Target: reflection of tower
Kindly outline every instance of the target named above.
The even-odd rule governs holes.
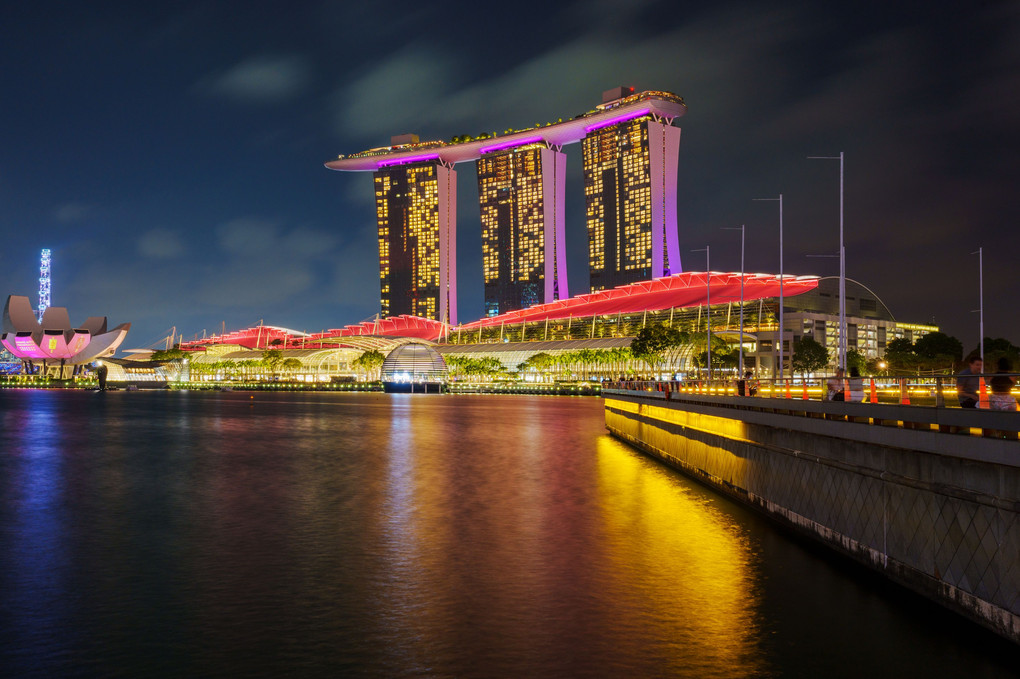
[[[583,142],[584,174],[589,245],[590,289],[595,291],[681,272],[676,215],[677,165],[680,129],[670,126],[670,120],[659,118],[646,109],[587,127]]]
[[[540,143],[531,143],[519,147],[490,153],[482,147],[482,156],[477,162],[479,197],[481,216],[486,315],[491,316],[569,297],[567,287],[564,224],[565,154]]]
[[[380,167],[374,174],[380,261],[381,310],[383,317],[406,314],[437,320],[452,324],[457,324],[456,293],[456,253],[455,249],[456,173],[452,168],[437,162],[416,163]]]
[[[51,288],[50,265],[50,257],[51,253],[50,249],[42,249],[41,253],[39,286],[39,301],[37,313],[39,321],[41,322],[45,311],[51,304]]]

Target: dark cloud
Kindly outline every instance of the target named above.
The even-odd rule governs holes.
[[[179,257],[186,252],[180,235],[176,232],[165,229],[158,228],[147,231],[138,238],[138,253],[144,257],[163,259],[173,259]]]

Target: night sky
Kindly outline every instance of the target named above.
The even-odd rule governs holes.
[[[264,323],[313,332],[366,320],[378,311],[378,266],[371,174],[330,172],[322,164],[336,156],[388,144],[390,136],[413,131],[426,140],[523,127],[578,115],[600,103],[602,91],[620,85],[676,92],[687,101],[679,161],[679,230],[685,270],[703,270],[704,254],[690,251],[710,244],[713,270],[740,271],[739,233],[722,228],[747,225],[747,271],[778,272],[778,206],[751,200],[785,194],[786,273],[837,275],[838,259],[806,256],[838,252],[839,162],[806,159],[846,152],[846,252],[848,276],[873,288],[900,321],[937,324],[972,348],[978,336],[978,246],[984,246],[985,334],[1020,341],[1017,216],[1020,212],[1020,3],[846,3],[842,11],[820,2],[710,3],[585,1],[574,3],[344,2],[7,3],[0,24],[0,229],[0,293],[37,296],[39,249],[53,249],[53,305],[67,306],[74,322],[95,314],[134,324],[123,348],[148,347],[175,328],[190,337]],[[481,244],[475,168],[462,163],[458,169],[458,278],[460,319],[467,322],[482,315]],[[570,292],[586,292],[587,274],[580,145],[567,146]]]

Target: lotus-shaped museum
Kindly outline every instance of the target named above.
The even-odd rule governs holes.
[[[41,323],[37,321],[28,297],[11,295],[7,300],[3,312],[1,342],[7,350],[30,365],[40,363],[44,371],[51,365],[61,366],[76,366],[87,363],[104,356],[112,355],[123,341],[130,327],[130,323],[123,323],[108,331],[106,317],[89,317],[78,328],[72,327],[67,309],[63,307],[50,307],[45,309]]]

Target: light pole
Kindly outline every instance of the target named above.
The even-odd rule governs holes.
[[[701,249],[692,250],[692,252],[699,252],[704,251],[706,254],[706,301],[707,353],[708,379],[712,380],[711,343],[711,320],[710,297],[710,278],[711,274],[710,259],[710,247],[706,245],[706,247]]]
[[[840,204],[839,237],[840,277],[839,290],[839,318],[838,367],[846,369],[847,334],[845,308],[845,258],[844,235],[844,153],[840,152],[839,156],[815,157],[807,157],[811,159],[838,159],[840,163]]]
[[[744,360],[743,356],[744,344],[744,287],[745,269],[744,265],[745,243],[745,224],[740,227],[721,227],[725,230],[741,230],[741,275],[740,298],[740,340],[738,356],[738,370],[739,378],[743,379],[744,371]]]
[[[779,352],[779,379],[783,379],[784,375],[784,354],[783,350],[784,332],[785,328],[784,323],[784,291],[783,284],[784,280],[783,257],[783,194],[779,194],[778,198],[767,198],[751,199],[755,201],[778,201],[779,205],[779,272],[780,284],[779,307],[779,340],[778,344]]]
[[[984,336],[983,313],[983,247],[979,247],[979,250],[970,254],[977,254],[979,258],[979,347],[980,355],[984,367]],[[987,368],[983,367],[982,372],[988,372]]]

